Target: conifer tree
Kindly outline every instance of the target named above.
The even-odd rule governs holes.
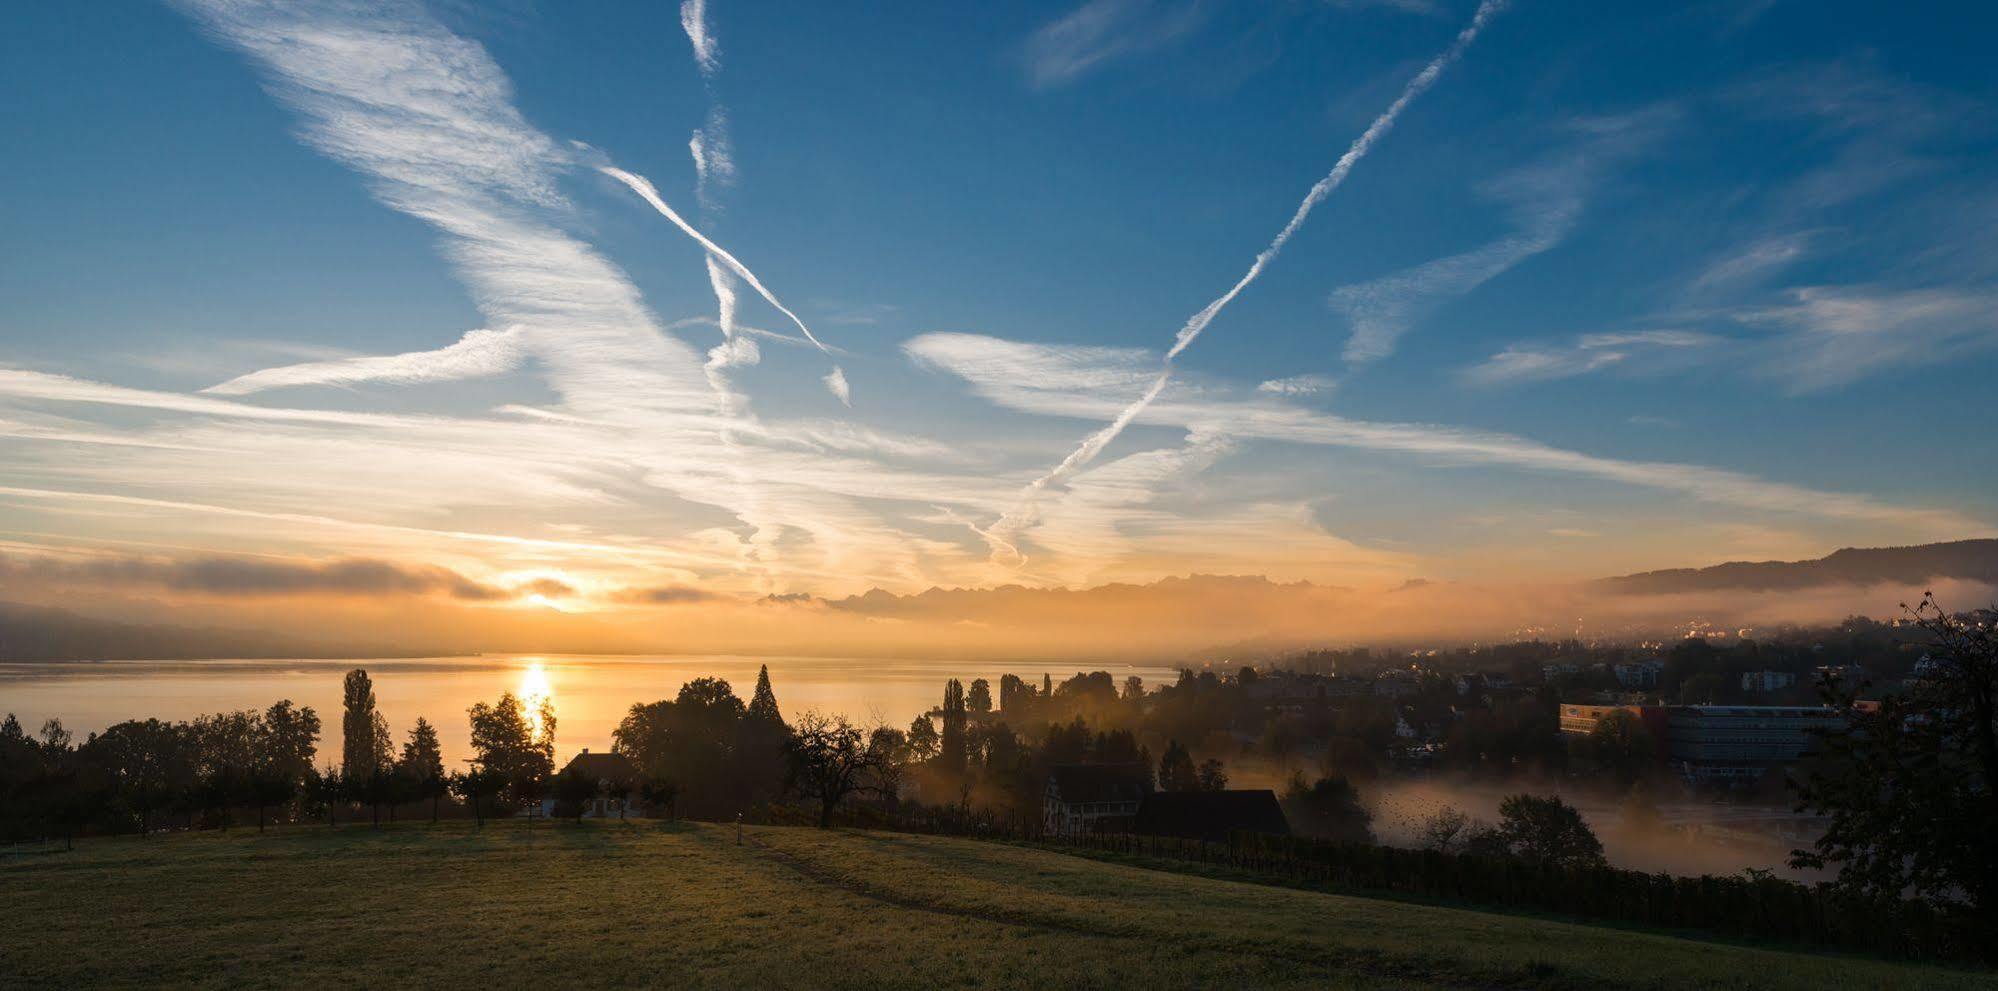
[[[782,724],[783,720],[771,685],[767,664],[761,666],[752,698],[748,706],[746,715],[750,720],[773,724]]]

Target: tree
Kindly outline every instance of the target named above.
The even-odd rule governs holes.
[[[946,685],[942,709],[942,729],[940,737],[940,762],[944,770],[952,774],[960,774],[965,770],[967,757],[966,748],[966,704],[964,687],[958,679],[950,679]]]
[[[842,716],[827,717],[814,711],[800,716],[788,751],[789,761],[788,789],[801,796],[820,802],[819,828],[827,828],[839,804],[850,794],[866,791],[883,793],[895,770],[893,755],[883,749],[867,746],[862,731]]]
[[[311,707],[295,707],[289,699],[272,704],[251,726],[252,752],[246,790],[258,808],[258,831],[263,831],[268,807],[289,805],[297,795],[306,777],[312,769],[322,722]]]
[[[1837,888],[1856,897],[1893,899],[1905,893],[1987,918],[1998,915],[1998,845],[1991,841],[1991,826],[1998,821],[1998,627],[1945,613],[1930,593],[1910,613],[1927,640],[1927,651],[1907,689],[1863,706],[1856,696],[1868,686],[1843,686],[1826,673],[1820,680],[1820,693],[1843,714],[1843,728],[1824,734],[1822,751],[1799,790],[1799,808],[1830,817],[1827,827],[1813,849],[1793,851],[1792,866],[1838,869]]]
[[[1142,699],[1145,690],[1142,676],[1132,675],[1126,678],[1123,688],[1122,697],[1123,701],[1136,701]]]
[[[643,780],[640,785],[641,798],[646,802],[648,806],[665,809],[669,818],[674,817],[676,803],[680,788],[676,781],[665,778],[651,777]]]
[[[775,698],[766,664],[760,666],[757,680],[753,694],[745,714],[748,719],[774,725],[782,725],[784,721]]]
[[[310,770],[303,783],[303,796],[308,805],[316,809],[323,809],[329,826],[336,825],[335,812],[338,806],[346,797],[345,783],[338,769],[330,767],[323,770]]]
[[[429,799],[432,804],[432,821],[436,821],[440,802],[447,789],[446,775],[436,730],[420,716],[411,730],[398,762],[397,772],[408,782],[415,797]]]
[[[1617,709],[1598,720],[1587,736],[1582,739],[1581,749],[1590,761],[1613,776],[1619,786],[1627,788],[1648,774],[1657,762],[1657,747],[1653,736],[1636,714],[1624,709]]]
[[[941,752],[941,746],[935,726],[930,716],[920,713],[912,722],[906,738],[909,756],[912,761],[923,762],[933,759]]]
[[[105,770],[118,801],[138,817],[138,827],[142,835],[150,832],[153,813],[168,807],[190,784],[194,773],[183,727],[156,719],[116,723],[90,739],[85,746],[89,762]],[[0,786],[0,801],[5,799],[4,786]]]
[[[971,713],[989,714],[993,707],[990,684],[986,679],[980,678],[973,681],[969,687],[966,698],[967,707]]]
[[[1516,857],[1536,863],[1567,867],[1600,867],[1606,865],[1602,845],[1576,809],[1557,796],[1539,797],[1522,793],[1504,798],[1499,807],[1501,820],[1496,833],[1507,851]]]
[[[573,764],[556,777],[553,790],[558,807],[571,812],[579,825],[588,804],[599,794],[601,782],[580,767]]]
[[[1308,784],[1302,772],[1294,772],[1281,799],[1287,815],[1297,832],[1350,843],[1372,843],[1371,815],[1361,804],[1358,792],[1349,781],[1340,777],[1321,777],[1316,783]]]
[[[476,703],[468,710],[474,766],[499,775],[511,799],[517,803],[525,803],[540,795],[539,783],[553,773],[554,716],[551,705],[544,699],[543,710],[537,714],[540,727],[538,734],[520,700],[510,692],[502,694],[495,704]]]
[[[1198,773],[1190,754],[1177,740],[1170,740],[1167,748],[1160,760],[1158,775],[1159,787],[1162,791],[1192,791],[1201,789]]]
[[[1221,791],[1227,788],[1228,778],[1223,763],[1217,759],[1210,758],[1201,762],[1197,768],[1196,777],[1198,789],[1204,791]]]
[[[633,783],[623,778],[619,778],[606,781],[603,793],[617,806],[620,821],[625,820],[627,801],[633,790]]]
[[[474,812],[476,825],[483,826],[484,801],[500,793],[508,784],[507,774],[499,770],[483,768],[476,765],[466,771],[457,773],[450,778],[450,790],[469,804]]]
[[[364,669],[357,668],[348,672],[343,682],[342,757],[343,776],[350,781],[369,778],[389,763],[385,727],[378,712],[372,682]]]
[[[1420,828],[1419,835],[1422,848],[1449,854],[1467,834],[1466,830],[1472,828],[1472,822],[1466,814],[1450,806],[1446,806],[1425,818]]]

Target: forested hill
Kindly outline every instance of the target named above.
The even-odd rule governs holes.
[[[312,644],[270,633],[226,629],[116,623],[57,609],[0,602],[0,661],[31,661],[160,659],[224,657],[285,657],[346,656],[321,644]]]
[[[1904,547],[1841,549],[1821,559],[1787,562],[1733,562],[1702,568],[1686,568],[1654,571],[1600,580],[1599,584],[1615,592],[1633,594],[1662,594],[1719,591],[1755,591],[1796,589],[1832,585],[1900,585],[1912,588],[1939,579],[1956,579],[1998,584],[1998,539],[1975,539]]]

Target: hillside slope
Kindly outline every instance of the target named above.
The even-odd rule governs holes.
[[[622,986],[805,988],[1071,987],[1492,987],[1965,988],[1998,986],[1988,975],[1746,948],[1540,920],[1261,886],[1116,865],[1039,850],[932,837],[751,826],[741,847],[730,827],[630,822],[407,825],[374,831],[359,825],[87,841],[70,854],[0,856],[0,974],[10,986],[425,986],[429,987]]]
[[[1600,580],[1600,585],[1614,592],[1636,594],[1663,594],[1720,591],[1769,591],[1836,585],[1869,585],[1888,584],[1914,588],[1938,579],[1958,579],[1998,585],[1998,539],[1974,539],[1912,546],[1876,548],[1843,548],[1821,559],[1803,561],[1731,562],[1708,567],[1660,570]]]

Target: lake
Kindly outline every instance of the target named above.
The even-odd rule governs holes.
[[[315,708],[323,722],[320,763],[336,762],[341,749],[342,680],[348,669],[364,667],[373,679],[378,705],[399,747],[419,715],[436,725],[448,763],[469,757],[467,710],[474,702],[495,700],[503,690],[520,695],[549,694],[556,709],[558,763],[581,749],[608,750],[613,730],[632,704],[673,698],[685,681],[704,676],[722,677],[747,702],[760,665],[769,665],[774,692],[787,719],[810,709],[844,713],[863,725],[881,721],[905,729],[916,715],[940,703],[946,680],[988,678],[996,700],[999,677],[1008,671],[1038,683],[1044,670],[979,662],[803,657],[519,655],[432,658],[48,662],[0,664],[0,713],[13,712],[31,733],[47,718],[58,718],[79,737],[126,719],[154,717],[181,721],[202,713],[264,707],[281,698]],[[1153,687],[1177,678],[1175,668],[1093,664],[1121,681],[1134,674]],[[1074,671],[1050,668],[1057,682]]]

